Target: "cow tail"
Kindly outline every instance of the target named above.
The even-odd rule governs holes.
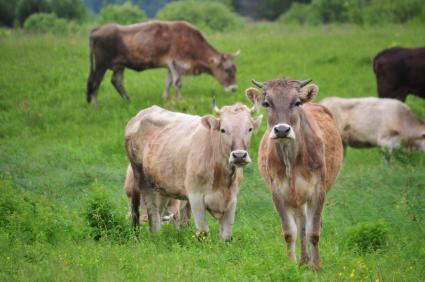
[[[93,40],[91,37],[89,40],[90,56],[90,63],[89,76],[91,79],[94,72],[94,61],[93,44]]]
[[[93,44],[93,40],[90,36],[89,41],[89,48],[90,56],[89,54],[90,65],[89,74],[87,82],[87,89],[86,93],[87,97],[87,101],[90,102],[91,98],[92,97],[90,97],[93,90],[94,63],[94,57]]]

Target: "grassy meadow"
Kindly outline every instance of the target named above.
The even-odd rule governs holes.
[[[349,150],[340,176],[327,197],[321,241],[322,270],[316,274],[294,264],[287,259],[279,218],[273,207],[270,194],[257,169],[257,151],[260,138],[266,126],[265,120],[252,142],[250,153],[254,163],[245,169],[245,177],[240,192],[232,242],[226,244],[219,240],[217,223],[209,216],[211,235],[205,242],[199,242],[193,238],[195,230],[193,222],[188,229],[178,231],[172,226],[164,226],[158,235],[149,234],[148,225],[142,225],[139,236],[130,234],[126,219],[127,201],[122,189],[127,163],[123,142],[124,126],[141,109],[156,104],[171,110],[203,115],[210,113],[212,96],[216,96],[219,106],[240,101],[247,104],[244,93],[252,78],[261,81],[283,76],[295,79],[312,79],[321,88],[317,100],[330,96],[357,97],[377,95],[372,65],[373,56],[382,49],[393,46],[419,46],[425,43],[425,28],[396,25],[366,28],[351,26],[292,27],[274,24],[255,24],[237,32],[205,34],[209,41],[221,51],[232,52],[240,48],[242,54],[237,58],[239,90],[234,94],[224,93],[219,83],[207,75],[183,78],[183,101],[161,101],[166,70],[152,70],[140,73],[126,70],[125,85],[132,99],[131,103],[125,103],[110,83],[111,72],[107,73],[99,92],[98,105],[86,105],[85,89],[89,66],[87,34],[79,34],[63,37],[49,35],[31,36],[12,33],[0,39],[0,281],[124,281],[423,281],[425,276],[425,157],[422,153],[397,151],[391,165],[382,165],[380,149]],[[97,242],[86,217],[93,207],[99,207],[112,217],[111,222],[121,227],[121,231],[107,232]],[[377,250],[361,252],[350,244],[353,234],[368,242],[377,240],[382,243]],[[407,103],[417,115],[425,119],[425,100],[409,96]],[[371,231],[363,226],[374,226],[379,232]]]

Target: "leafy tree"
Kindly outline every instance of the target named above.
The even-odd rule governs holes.
[[[86,17],[86,7],[82,1],[83,0],[19,0],[16,7],[16,18],[19,23],[23,24],[28,17],[33,14],[38,13],[53,13],[62,18],[71,19],[81,21]]]
[[[0,25],[9,26],[9,27],[13,26],[15,15],[16,6],[16,2],[15,1],[5,0],[0,0]]]

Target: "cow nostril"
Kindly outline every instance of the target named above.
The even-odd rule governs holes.
[[[274,132],[276,133],[280,132],[279,131],[277,127],[274,127]]]
[[[245,153],[247,152],[243,153],[242,158],[246,158],[247,157],[247,153]]]
[[[284,132],[286,134],[288,134],[290,131],[290,127],[289,127],[285,129]]]

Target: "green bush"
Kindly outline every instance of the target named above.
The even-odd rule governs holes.
[[[385,224],[381,222],[376,223],[361,223],[351,228],[349,231],[347,243],[349,247],[355,251],[363,254],[374,251],[384,248],[387,242],[388,236],[388,230]]]
[[[27,245],[39,243],[44,243],[55,244],[61,241],[73,238],[78,239],[81,235],[78,231],[78,220],[74,219],[72,213],[63,209],[45,197],[41,196],[32,195],[28,192],[22,192],[10,181],[0,178],[0,233],[5,241],[12,243],[21,243]],[[2,242],[3,246],[8,243]]]
[[[425,7],[422,0],[408,0],[404,1],[384,0],[360,0],[356,1],[334,0],[313,0],[310,5],[293,3],[289,10],[280,17],[279,21],[286,23],[310,23],[314,24],[321,23],[332,23],[337,22],[341,23],[348,22],[358,24],[404,23],[410,21],[420,23],[425,23]]]
[[[111,201],[110,196],[104,188],[98,187],[94,187],[91,192],[88,200],[84,214],[90,229],[90,235],[93,239],[98,240],[112,239],[119,242],[128,240],[131,228],[129,224],[125,219],[124,214],[120,213],[116,207]]]
[[[55,14],[51,13],[52,14],[44,13],[36,13],[27,18],[24,24],[24,31],[31,33],[45,33],[62,34],[67,32],[67,21],[63,19],[58,18]]]
[[[280,22],[284,23],[307,24],[318,24],[321,22],[320,15],[312,9],[311,5],[304,4],[298,3],[293,3],[290,8],[286,13],[282,14],[278,20]]]
[[[236,29],[245,24],[242,18],[229,10],[226,6],[220,3],[212,2],[198,2],[190,0],[188,1],[183,1],[173,2],[167,5],[157,13],[156,18],[159,20],[180,20],[187,21],[201,29],[220,31],[227,31]]]
[[[109,5],[103,8],[100,13],[98,20],[98,22],[103,23],[132,24],[142,22],[147,20],[147,17],[144,11],[138,7],[128,2],[122,5]]]

